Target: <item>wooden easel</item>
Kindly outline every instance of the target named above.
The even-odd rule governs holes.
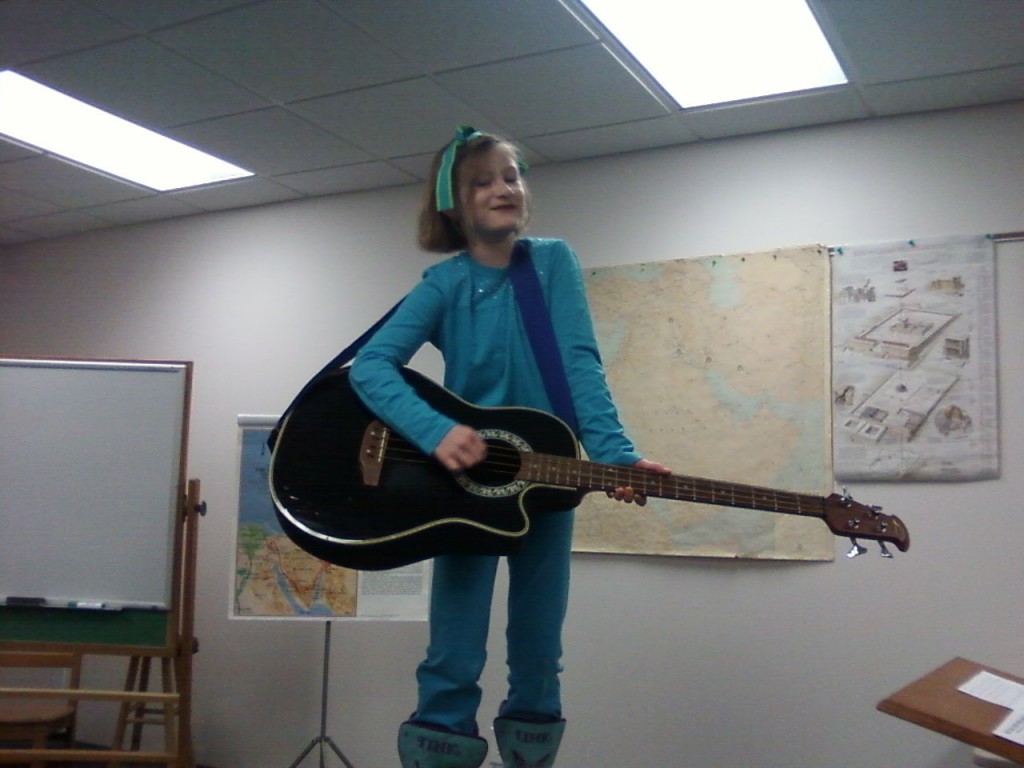
[[[198,517],[204,512],[198,480],[187,480],[187,451],[192,378],[192,362],[16,358],[0,358],[0,368],[7,386],[23,395],[44,421],[50,412],[64,414],[62,440],[70,434],[80,440],[138,441],[137,414],[103,423],[85,420],[82,427],[66,415],[94,397],[98,383],[109,387],[108,391],[137,408],[153,408],[156,425],[175,424],[178,434],[166,442],[170,450],[153,454],[141,469],[143,476],[152,469],[158,483],[147,478],[145,488],[132,488],[152,503],[150,520],[167,521],[167,528],[150,526],[147,531],[166,530],[172,538],[156,542],[167,547],[169,573],[161,573],[168,603],[167,609],[131,608],[88,610],[7,603],[1,608],[0,650],[21,651],[44,650],[128,657],[129,677],[123,690],[16,688],[0,688],[0,697],[103,701],[118,705],[121,712],[110,749],[0,749],[0,764],[32,761],[59,762],[156,763],[172,768],[194,768],[191,734],[192,658],[196,645],[194,626]],[[129,723],[136,730],[146,723],[162,726],[162,749],[142,751],[141,738],[134,733],[129,749],[123,741]],[[153,659],[160,660],[161,691],[148,691]],[[176,492],[167,509],[163,506],[168,479]],[[124,467],[119,466],[113,481],[130,485],[123,477]],[[78,478],[72,465],[67,476]],[[107,477],[96,480],[103,488]],[[53,404],[45,398],[55,392]],[[171,438],[162,432],[155,439]]]
[[[166,743],[173,743],[177,738],[177,733],[174,712],[168,711],[167,707],[154,705],[145,701],[125,701],[121,704],[111,748],[120,750],[125,748],[125,741],[129,725],[131,726],[131,739],[129,749],[135,752],[141,751],[142,729],[144,725],[157,725],[164,729]],[[130,693],[149,691],[152,656],[131,656],[129,663],[125,691]],[[174,693],[173,661],[170,657],[160,657],[161,688],[163,693]],[[180,707],[180,699],[176,702]]]
[[[177,695],[175,710],[143,700],[127,699],[121,703],[112,743],[112,750],[123,751],[130,726],[131,736],[127,749],[135,755],[141,752],[143,726],[157,726],[163,729],[166,750],[179,756],[175,766],[191,768],[195,765],[191,735],[192,656],[198,651],[198,641],[194,634],[194,600],[195,596],[198,518],[205,513],[205,503],[200,500],[199,481],[190,479],[183,517],[184,532],[182,558],[180,627],[173,656],[134,655],[130,657],[124,690],[126,694],[146,693],[151,689],[153,660],[159,657],[161,693]]]
[[[35,760],[58,762],[154,763],[173,768],[195,768],[191,733],[192,657],[198,646],[194,632],[194,606],[198,525],[198,517],[206,512],[201,500],[199,480],[190,480],[180,510],[181,523],[176,534],[174,573],[175,588],[168,620],[166,643],[161,647],[109,646],[63,642],[0,641],[0,647],[12,650],[36,650],[41,648],[98,654],[125,655],[129,657],[128,674],[124,690],[13,688],[0,688],[0,695],[18,698],[52,698],[114,702],[121,704],[111,749],[0,749],[0,763],[25,763]],[[159,725],[163,730],[163,750],[141,750],[141,729],[143,725]],[[160,663],[161,692],[148,691],[153,659]],[[124,744],[129,724],[132,728],[131,744]]]

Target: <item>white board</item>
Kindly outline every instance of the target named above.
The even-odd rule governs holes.
[[[166,363],[9,359],[0,358],[0,598],[46,599],[47,604],[102,603],[109,607],[171,607],[175,521],[181,487],[183,444],[190,376],[189,363]]]

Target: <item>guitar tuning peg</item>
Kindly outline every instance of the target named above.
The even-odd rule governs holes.
[[[893,554],[889,551],[884,542],[879,542],[881,553],[882,558],[894,558]]]
[[[852,546],[850,550],[846,553],[846,557],[851,559],[867,552],[867,549],[859,544],[855,538],[851,538]]]

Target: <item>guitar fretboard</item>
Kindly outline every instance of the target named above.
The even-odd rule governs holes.
[[[647,496],[661,498],[824,518],[824,501],[822,497],[753,486],[672,474],[658,474],[646,470],[592,462],[552,455],[523,453],[518,479],[549,485],[574,488],[587,492],[596,491],[610,491],[622,487],[629,487]]]

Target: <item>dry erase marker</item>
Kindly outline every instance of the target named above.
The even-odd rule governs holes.
[[[101,601],[70,601],[67,607],[80,609],[103,610],[106,608],[106,603]]]

